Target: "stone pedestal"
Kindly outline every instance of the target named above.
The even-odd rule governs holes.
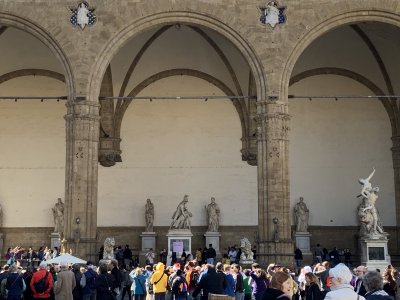
[[[152,248],[155,254],[157,255],[156,246],[156,240],[157,234],[154,232],[142,232],[141,236],[142,240],[141,250],[139,254],[139,263],[140,265],[144,265],[146,259],[145,258],[145,254]]]
[[[59,233],[51,233],[50,237],[51,241],[50,246],[51,244],[51,249],[55,249],[53,248],[56,247],[59,249],[59,253],[61,250],[61,246],[60,248],[61,244],[60,235]]]
[[[172,252],[176,252],[176,255],[178,259],[180,258],[183,251],[184,250],[187,255],[192,254],[191,243],[191,239],[193,235],[190,230],[191,229],[172,229],[174,230],[169,230],[166,236],[167,236],[168,240],[168,250],[167,265],[171,265],[172,256]]]
[[[221,256],[220,253],[220,240],[221,234],[218,232],[211,232],[207,231],[204,235],[206,240],[205,242],[205,246],[208,248],[210,243],[215,250],[218,258]]]
[[[310,247],[310,240],[311,234],[308,232],[295,232],[296,247],[297,247],[302,251],[303,255],[312,255],[312,253]]]
[[[388,242],[387,235],[381,236],[376,236],[360,237],[361,260],[361,264],[365,266],[370,270],[380,269],[381,273],[387,266],[387,265],[391,264],[391,260],[388,251]]]

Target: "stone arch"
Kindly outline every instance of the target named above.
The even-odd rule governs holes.
[[[0,11],[0,24],[6,26],[14,27],[21,30],[31,34],[38,39],[48,47],[57,58],[61,64],[65,73],[64,75],[67,88],[68,97],[72,98],[75,93],[75,87],[73,78],[73,74],[71,68],[70,63],[66,55],[61,47],[55,39],[43,28],[28,19]]]
[[[300,56],[311,43],[326,33],[338,27],[354,23],[365,22],[379,22],[391,24],[400,27],[400,16],[388,11],[374,10],[357,10],[359,11],[346,12],[335,16],[320,23],[308,31],[304,36],[300,38],[298,43],[295,45],[286,62],[281,80],[281,84],[280,88],[281,94],[281,99],[288,99],[288,91],[290,79],[294,67]]]
[[[233,95],[233,91],[221,81],[214,77],[206,73],[199,71],[191,69],[172,69],[159,72],[145,79],[137,85],[134,89],[129,92],[128,96],[132,97],[137,95],[145,88],[155,82],[162,79],[175,76],[186,76],[195,77],[206,81],[220,89],[225,95]],[[121,109],[118,114],[115,120],[116,125],[115,130],[115,136],[120,139],[120,134],[123,117],[127,109],[132,102],[132,100],[124,102],[121,106]],[[232,99],[233,104],[237,112],[241,122],[242,132],[245,130],[244,125],[244,118],[243,113],[238,99]]]
[[[249,65],[251,71],[254,75],[257,95],[258,100],[266,99],[266,80],[264,71],[261,63],[252,48],[245,39],[238,34],[235,30],[217,19],[201,14],[193,12],[164,12],[144,17],[130,24],[118,32],[104,47],[100,52],[90,73],[89,81],[87,91],[90,100],[97,101],[100,91],[103,76],[111,60],[127,41],[141,33],[155,27],[163,25],[180,23],[200,25],[211,29],[217,32],[229,40],[241,53]]]

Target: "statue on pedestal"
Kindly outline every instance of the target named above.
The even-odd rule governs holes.
[[[114,237],[107,237],[104,242],[104,246],[103,259],[106,260],[115,259],[114,255],[114,251],[115,241]]]
[[[208,216],[208,232],[218,232],[219,222],[219,218],[220,210],[218,206],[215,201],[215,197],[211,197],[211,203],[209,203],[206,207],[207,212]]]
[[[296,231],[299,232],[307,232],[308,227],[309,215],[309,210],[304,202],[304,198],[300,196],[299,201],[295,206],[294,209],[294,215],[296,227]]]
[[[254,254],[252,251],[251,244],[249,240],[245,237],[243,237],[240,241],[240,247],[242,252],[240,256],[240,260],[243,261],[253,260],[253,256]]]
[[[362,189],[360,195],[356,197],[362,197],[362,202],[358,208],[358,215],[360,223],[360,236],[377,237],[381,236],[385,233],[383,229],[382,224],[380,220],[378,212],[375,206],[376,201],[378,198],[379,187],[372,187],[370,180],[375,172],[374,168],[372,172],[366,179],[359,179],[359,183],[362,185]]]
[[[192,217],[192,215],[188,210],[186,206],[188,199],[189,195],[185,195],[183,200],[181,201],[177,207],[177,208],[172,217],[172,221],[171,224],[170,229],[190,229],[191,225],[190,221],[190,217]]]
[[[154,211],[154,206],[150,199],[147,199],[147,202],[145,206],[145,212],[146,228],[146,232],[153,232]]]
[[[60,233],[58,234],[62,235],[64,228],[64,204],[61,199],[62,198],[58,198],[54,208],[52,208],[54,220],[55,227],[54,230],[55,233]]]

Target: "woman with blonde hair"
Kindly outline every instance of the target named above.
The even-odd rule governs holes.
[[[316,275],[311,272],[309,272],[305,274],[306,287],[305,285],[305,299],[308,300],[322,300],[324,299],[324,295],[321,291],[321,287],[319,279]]]
[[[135,300],[144,300],[146,295],[146,291],[145,287],[146,277],[143,273],[142,269],[138,267],[138,268],[135,269],[131,271],[129,275],[132,281],[131,289],[132,297],[133,295]]]

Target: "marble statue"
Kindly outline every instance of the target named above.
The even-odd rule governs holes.
[[[367,198],[371,192],[379,192],[379,187],[372,188],[372,183],[371,185],[370,180],[373,176],[375,172],[375,168],[373,168],[373,170],[370,175],[366,178],[364,179],[360,178],[358,182],[362,185],[362,189],[360,195],[356,197],[358,197],[363,196],[361,197]]]
[[[252,251],[251,244],[249,240],[245,237],[243,237],[240,241],[240,247],[242,252],[240,256],[240,260],[242,261],[253,260],[254,253]]]
[[[58,198],[57,201],[57,202],[52,210],[53,212],[54,222],[55,226],[54,231],[56,233],[62,234],[64,229],[64,204],[61,199],[62,198]]]
[[[190,221],[190,217],[192,217],[192,215],[188,210],[186,206],[188,199],[189,195],[185,195],[183,200],[181,201],[177,207],[177,208],[172,217],[172,221],[171,224],[170,229],[190,229],[191,225]]]
[[[362,196],[362,202],[358,208],[358,215],[360,223],[360,236],[365,236],[374,237],[383,235],[384,231],[379,216],[378,212],[375,206],[376,201],[378,198],[379,187],[372,187],[370,180],[375,172],[374,168],[372,172],[366,179],[359,179],[359,183],[363,186],[360,194],[358,197]]]
[[[209,203],[206,207],[207,212],[208,216],[208,232],[218,232],[219,222],[219,218],[220,210],[218,206],[215,201],[215,199],[213,196],[211,199],[211,203]]]
[[[154,206],[150,199],[147,199],[147,201],[145,207],[145,212],[146,228],[146,232],[153,232],[154,211]]]
[[[115,259],[114,255],[114,251],[115,241],[114,237],[107,237],[104,242],[104,246],[103,259],[106,260]]]
[[[295,206],[294,209],[294,216],[296,227],[296,231],[299,232],[307,232],[309,217],[309,210],[304,202],[304,198],[300,196],[299,201]]]

